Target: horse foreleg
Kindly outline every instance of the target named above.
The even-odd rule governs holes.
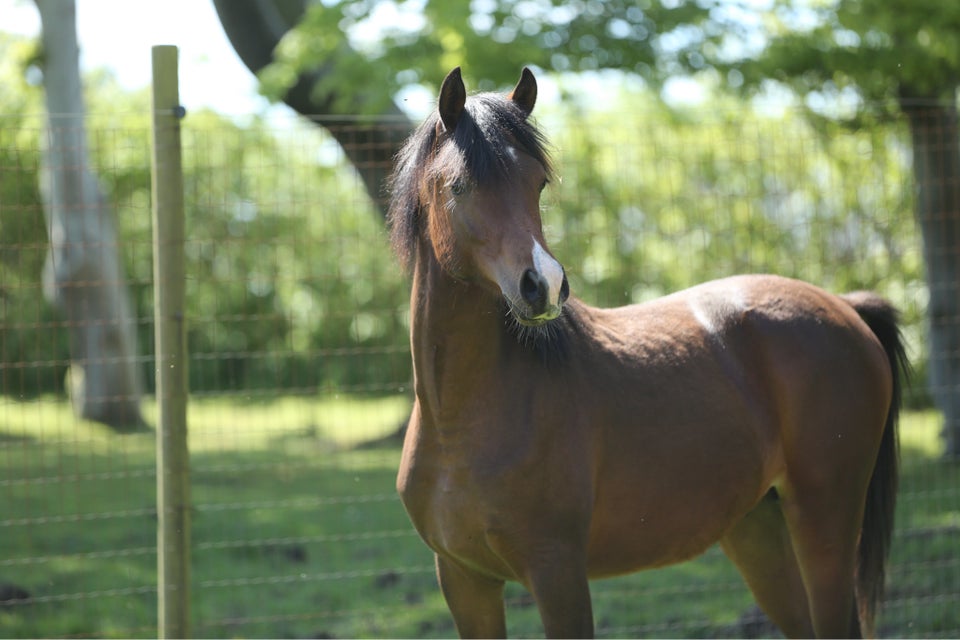
[[[591,598],[586,570],[582,563],[570,562],[568,558],[557,558],[554,562],[548,561],[529,573],[528,586],[537,604],[547,638],[592,638],[594,633]]]
[[[453,618],[459,635],[463,638],[506,638],[505,612],[503,598],[504,582],[486,577],[466,569],[452,561],[437,555],[436,560],[437,575],[440,587]]]

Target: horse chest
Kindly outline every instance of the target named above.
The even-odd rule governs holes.
[[[431,437],[425,437],[419,421],[411,421],[398,479],[398,489],[405,507],[418,533],[436,553],[454,559],[483,573],[503,579],[517,579],[516,574],[490,546],[490,534],[503,531],[503,523],[515,521],[530,506],[517,499],[517,492],[505,491],[504,484],[519,473],[516,469],[501,472],[477,462],[476,449],[466,440],[444,445]]]
[[[401,493],[404,504],[415,527],[428,546],[435,552],[485,573],[504,578],[514,578],[513,574],[490,547],[487,538],[491,526],[492,516],[491,509],[485,508],[483,492],[478,491],[458,475],[435,469],[420,469],[415,466],[409,470],[409,482]]]

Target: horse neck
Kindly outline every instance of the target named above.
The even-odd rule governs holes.
[[[444,417],[455,420],[455,416],[473,396],[470,390],[484,384],[484,377],[494,375],[503,356],[506,336],[503,313],[499,299],[478,285],[454,278],[444,271],[431,252],[420,251],[414,270],[414,280],[411,298],[411,342],[417,395],[422,409],[428,411],[441,423]]]

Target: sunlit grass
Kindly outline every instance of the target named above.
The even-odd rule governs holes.
[[[380,438],[397,431],[410,413],[411,400],[403,396],[387,396],[367,398],[345,395],[321,398],[299,397],[281,397],[273,399],[204,399],[191,401],[188,412],[191,451],[206,451],[241,450],[287,443],[294,447],[294,452],[307,440],[312,440],[315,447],[337,450]]]
[[[933,410],[920,411],[906,412],[902,418],[899,430],[902,456],[908,463],[913,461],[940,457],[945,449],[940,435],[943,423],[942,415],[938,412]]]
[[[195,451],[261,448],[284,436],[302,436],[323,439],[333,448],[343,448],[383,437],[397,431],[409,414],[412,400],[402,395],[362,397],[343,394],[326,397],[295,396],[210,398],[189,399],[187,419],[190,450]],[[149,440],[137,434],[119,437],[103,425],[75,417],[69,402],[60,398],[45,397],[26,401],[0,398],[0,435],[7,439],[32,439],[38,442],[82,442],[88,446],[114,446],[117,439],[136,443]],[[148,424],[156,425],[157,408],[153,399],[143,401],[142,410]]]

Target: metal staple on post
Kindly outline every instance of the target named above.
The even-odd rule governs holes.
[[[189,636],[190,602],[190,491],[186,417],[187,395],[187,358],[184,320],[185,279],[184,266],[184,215],[180,123],[184,112],[179,103],[178,76],[178,49],[174,46],[155,46],[152,50],[153,95],[151,176],[152,192],[154,265],[154,311],[156,356],[157,442],[158,588],[158,637],[163,638],[185,638]]]

